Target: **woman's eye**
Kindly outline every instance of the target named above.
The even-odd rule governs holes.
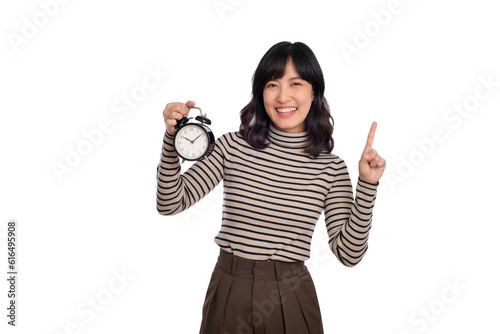
[[[300,85],[302,84],[298,82],[294,82],[294,83],[291,84],[293,85]]]
[[[276,84],[272,83],[270,83],[266,86],[269,87],[276,87]]]

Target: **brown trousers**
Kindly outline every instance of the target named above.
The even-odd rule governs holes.
[[[319,304],[312,278],[304,262],[262,261],[253,261],[239,257],[227,252],[221,248],[219,256],[211,277],[203,306],[200,334],[324,334]]]

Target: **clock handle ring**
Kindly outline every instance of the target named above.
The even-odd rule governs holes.
[[[205,115],[207,114],[203,115],[202,112],[201,108],[197,107],[189,107],[190,111],[192,109],[198,109],[200,111],[200,115],[203,116],[207,116]]]

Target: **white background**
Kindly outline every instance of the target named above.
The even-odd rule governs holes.
[[[459,1],[401,0],[395,12],[381,26],[373,15],[389,8],[391,1],[251,1],[243,0],[149,1],[69,1],[65,3],[42,1],[1,2],[0,10],[1,33],[0,166],[0,237],[2,278],[6,273],[6,228],[9,218],[19,221],[18,327],[6,326],[7,280],[0,283],[1,333],[198,333],[206,290],[220,248],[212,241],[221,226],[222,183],[205,198],[183,214],[166,218],[156,212],[156,168],[160,157],[164,126],[162,112],[167,102],[194,100],[212,121],[216,137],[239,128],[239,111],[249,101],[252,75],[261,57],[272,45],[283,40],[302,41],[313,49],[324,71],[327,96],[335,122],[334,153],[346,160],[352,181],[357,179],[357,165],[372,121],[379,122],[373,147],[388,161],[378,192],[367,255],[356,268],[344,268],[327,248],[324,216],[317,222],[308,266],[314,278],[326,333],[498,333],[499,296],[498,245],[498,130],[500,98],[500,59],[498,10],[490,0]],[[84,132],[94,131],[106,119],[112,128],[59,178],[53,166],[65,163],[71,150],[86,144]],[[150,68],[166,73],[159,84],[131,107],[125,107],[123,96],[139,93]],[[470,102],[466,117],[446,111]],[[441,129],[441,142],[430,145],[432,133]],[[357,47],[357,53],[346,55],[340,46]],[[129,280],[115,281],[115,273],[124,271]],[[497,83],[488,91],[479,78]],[[368,29],[371,35],[363,40],[359,32]],[[89,303],[95,298],[99,311],[94,311]],[[428,143],[422,150],[416,142]]]

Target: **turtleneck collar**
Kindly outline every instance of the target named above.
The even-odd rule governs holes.
[[[305,147],[305,145],[308,139],[308,131],[306,130],[302,132],[289,132],[280,130],[275,127],[271,120],[269,127],[268,137],[269,141],[278,145],[281,146],[296,148],[301,148]]]

